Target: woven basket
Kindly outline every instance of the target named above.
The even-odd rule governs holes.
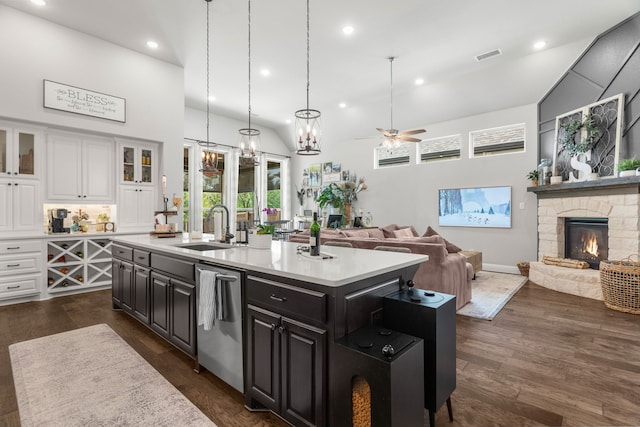
[[[605,305],[611,309],[623,312],[635,314],[640,314],[640,262],[633,261],[631,257],[636,257],[640,258],[637,254],[619,261],[600,261],[600,279]]]
[[[528,262],[519,262],[517,265],[518,268],[522,276],[528,277],[529,275],[530,263]]]

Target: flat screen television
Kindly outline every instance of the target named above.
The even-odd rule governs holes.
[[[511,228],[511,187],[506,186],[502,187],[485,187],[450,189],[439,189],[439,205],[438,221],[440,226],[488,227]]]

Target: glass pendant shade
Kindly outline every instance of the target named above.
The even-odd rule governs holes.
[[[311,109],[297,110],[295,114],[296,120],[295,125],[297,142],[296,143],[297,155],[317,155],[321,153],[321,115],[320,111]]]
[[[240,142],[240,160],[244,165],[251,163],[256,166],[259,165],[258,155],[261,147],[261,133],[258,129],[250,128],[241,128],[239,131],[241,137]]]
[[[202,167],[199,171],[203,173],[206,177],[211,177],[215,175],[221,175],[222,171],[218,167],[218,155],[214,152],[209,150],[214,146],[206,142],[199,142],[199,146],[203,147],[202,156]]]

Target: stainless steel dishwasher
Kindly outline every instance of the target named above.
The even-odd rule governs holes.
[[[210,330],[205,330],[198,320],[197,335],[197,348],[198,364],[206,369],[242,393],[244,393],[243,357],[242,274],[238,271],[230,270],[207,264],[197,264],[196,269],[196,306],[198,311],[200,310],[201,278],[203,270],[216,273],[215,281],[219,281],[219,286],[223,289],[225,314],[223,319],[214,319]],[[198,319],[200,313],[196,313]]]

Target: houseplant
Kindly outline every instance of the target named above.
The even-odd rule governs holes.
[[[322,189],[318,195],[316,200],[321,210],[325,208],[325,206],[330,205],[335,209],[342,211],[344,207],[345,200],[344,199],[344,192],[342,188],[334,183],[332,183]]]
[[[248,238],[248,246],[253,248],[262,249],[270,249],[273,236],[275,229],[274,225],[259,224],[256,229],[254,233],[249,233]]]
[[[630,158],[632,159],[627,159],[619,161],[617,165],[617,169],[620,177],[633,176],[637,175],[636,171],[640,166],[640,159],[634,158]]]
[[[538,170],[536,169],[535,169],[527,173],[527,179],[531,180],[532,184],[532,186],[538,186],[539,174]]]

